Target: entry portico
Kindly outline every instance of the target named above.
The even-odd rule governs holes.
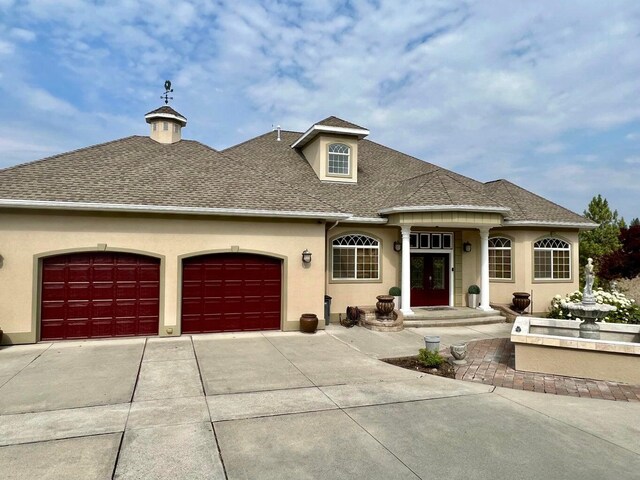
[[[443,206],[440,210],[432,207],[413,208],[403,212],[389,212],[389,225],[396,225],[401,228],[402,248],[401,270],[402,312],[406,317],[414,314],[412,307],[429,306],[459,306],[463,305],[462,273],[465,268],[477,271],[481,286],[480,309],[487,311],[491,310],[489,299],[489,252],[488,241],[490,228],[502,226],[504,216],[509,210],[501,207]],[[463,236],[467,240],[473,237],[480,253],[465,252],[463,246]],[[422,295],[420,291],[426,288],[432,297]],[[442,293],[435,292],[438,288]],[[416,293],[420,296],[414,299]]]

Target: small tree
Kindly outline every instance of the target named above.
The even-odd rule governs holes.
[[[618,238],[621,228],[625,226],[624,219],[618,218],[618,214],[617,210],[612,211],[609,206],[608,201],[599,194],[590,201],[588,208],[584,212],[584,216],[588,218],[599,225],[595,230],[580,232],[580,265],[585,265],[588,258],[593,258],[596,266],[596,272],[599,273],[600,260],[603,256],[615,251],[620,248],[621,244]],[[584,274],[583,269],[580,269],[580,281],[582,284]]]
[[[620,232],[619,239],[621,247],[615,251],[603,256],[600,262],[599,273],[602,277],[608,280],[612,280],[620,278],[626,278],[631,279],[640,275],[640,225],[635,225],[627,228],[622,228]]]

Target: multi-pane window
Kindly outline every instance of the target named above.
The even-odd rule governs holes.
[[[565,241],[555,238],[550,237],[539,240],[534,243],[534,279],[539,280],[546,280],[567,279],[571,279],[571,256],[570,245]]]
[[[364,235],[354,234],[349,234],[337,238],[332,241],[332,278],[336,280],[348,279],[367,280],[379,279],[379,242],[375,239]]]
[[[494,237],[489,239],[488,243],[489,253],[489,275],[490,279],[495,279],[508,280],[512,279],[512,247],[510,239],[502,237]]]
[[[329,174],[349,175],[350,157],[350,148],[346,145],[337,143],[329,145],[328,154],[329,154],[328,163],[328,170]]]

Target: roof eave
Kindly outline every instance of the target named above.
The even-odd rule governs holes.
[[[0,207],[5,208],[30,209],[41,209],[71,211],[86,211],[132,213],[174,214],[193,215],[230,216],[276,218],[306,219],[345,220],[352,217],[351,214],[331,212],[296,211],[226,208],[188,207],[155,205],[117,204],[82,202],[48,201],[5,199],[0,199]]]
[[[316,124],[310,128],[297,140],[292,144],[291,148],[300,148],[308,143],[320,133],[331,133],[345,135],[355,136],[361,139],[369,135],[369,130],[357,128],[335,127]]]
[[[145,115],[145,120],[147,123],[151,123],[151,120],[155,118],[162,118],[176,121],[180,123],[182,127],[186,126],[187,122],[186,118],[179,115],[175,115],[168,113],[160,113],[162,112],[154,113],[150,113]]]
[[[590,222],[571,222],[557,221],[535,220],[511,220],[505,219],[504,226],[534,227],[550,227],[573,228],[584,230],[592,230],[598,227],[598,224]]]
[[[489,206],[463,205],[424,205],[422,206],[397,206],[383,209],[379,211],[379,213],[385,215],[397,213],[412,213],[424,211],[426,212],[443,211],[477,212],[482,213],[498,213],[504,216],[511,210],[507,207]]]

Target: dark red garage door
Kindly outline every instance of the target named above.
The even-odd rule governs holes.
[[[44,259],[42,271],[41,340],[94,338],[145,335],[154,335],[158,334],[159,314],[159,283],[160,277],[159,260],[151,257],[126,253],[89,252],[56,256]]]
[[[182,333],[194,333],[280,329],[281,312],[281,260],[255,254],[215,254],[190,258],[183,260],[182,304]]]

